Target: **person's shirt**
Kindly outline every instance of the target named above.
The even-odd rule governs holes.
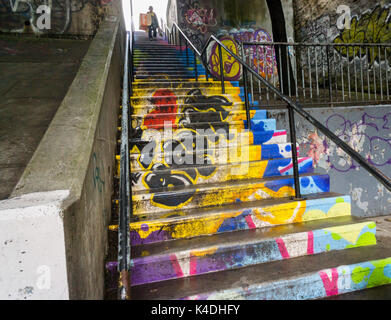
[[[159,25],[157,17],[155,13],[153,12],[148,12],[149,17],[150,15],[151,21],[151,25],[157,27],[159,27]]]

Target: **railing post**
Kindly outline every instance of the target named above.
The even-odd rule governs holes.
[[[248,80],[247,69],[244,65],[243,67],[243,72],[244,88],[245,100],[245,104],[247,123],[248,129],[251,130],[251,124],[250,111],[248,93]]]
[[[301,195],[300,185],[300,181],[298,164],[297,143],[296,136],[296,132],[294,116],[294,111],[291,105],[288,105],[288,110],[289,122],[290,130],[291,146],[293,169],[293,173],[295,189],[295,195],[294,199],[299,200],[303,199]]]
[[[193,50],[194,57],[194,61],[195,77],[196,81],[198,81],[198,72],[197,59],[195,50]]]
[[[251,130],[251,126],[250,109],[249,105],[248,88],[248,79],[247,70],[245,66],[244,65],[242,66],[243,70],[243,78],[244,86],[245,102],[246,114],[248,129]],[[241,51],[242,55],[242,59],[245,61],[244,49],[244,45],[242,45]]]
[[[220,74],[221,80],[222,94],[225,94],[225,89],[224,76],[223,59],[221,46],[222,45],[218,44],[218,48],[220,60],[220,70],[221,76]]]
[[[332,106],[332,98],[333,100],[332,93],[331,75],[330,72],[331,68],[330,67],[330,63],[329,50],[330,46],[328,45],[327,44],[326,49],[327,63],[327,67],[329,87],[329,99]]]
[[[187,39],[183,39],[185,40],[185,43],[186,47],[185,45],[186,55],[186,65],[189,66],[189,62],[188,49],[188,44],[186,40]]]
[[[208,62],[206,56],[203,56],[202,54],[201,58],[204,62],[205,72],[206,77],[206,81],[209,81],[209,77]]]

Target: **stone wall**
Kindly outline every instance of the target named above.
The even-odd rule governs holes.
[[[100,24],[104,17],[108,15],[117,15],[122,14],[122,4],[121,0],[43,0],[2,0],[0,3],[0,32],[7,33],[22,33],[45,34],[80,35],[94,35],[97,31]],[[44,16],[48,12],[42,11],[42,5],[48,5],[51,9],[50,16]],[[50,20],[50,25],[46,24]],[[42,25],[46,26],[43,29]]]

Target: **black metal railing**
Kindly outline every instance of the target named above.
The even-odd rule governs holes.
[[[299,176],[298,161],[295,121],[294,117],[296,112],[314,126],[327,137],[333,141],[337,146],[343,150],[381,183],[391,192],[391,180],[379,170],[373,166],[363,157],[321,123],[304,110],[302,104],[297,101],[293,101],[288,89],[288,94],[284,94],[285,90],[281,90],[267,80],[254,68],[252,64],[245,61],[244,44],[242,47],[242,54],[243,58],[235,54],[213,35],[209,37],[202,50],[198,51],[178,25],[174,22],[171,29],[165,28],[168,32],[167,37],[171,44],[178,44],[179,37],[184,39],[193,50],[194,52],[203,63],[207,76],[209,71],[206,63],[206,51],[210,43],[213,41],[218,45],[220,72],[221,90],[225,93],[223,59],[222,50],[224,49],[230,57],[240,63],[243,75],[243,82],[245,94],[245,104],[248,129],[251,129],[249,94],[249,88],[251,89],[253,77],[259,82],[259,85],[263,85],[268,92],[280,100],[287,106],[289,119],[292,156],[293,162],[293,174],[295,186],[295,199],[302,199],[300,188]],[[286,73],[282,74],[282,68],[279,68],[281,80],[286,75],[290,83],[291,76],[287,67]],[[283,49],[278,52],[284,53]],[[247,45],[254,45],[254,43],[250,43]],[[289,49],[285,47],[285,52]],[[249,75],[251,78],[249,82]]]
[[[242,59],[250,65],[257,73],[282,92],[296,101],[300,101],[304,105],[309,104],[314,105],[318,104],[341,105],[348,103],[370,103],[377,104],[390,102],[391,68],[391,44],[383,43],[332,43],[328,44],[314,43],[255,42],[242,42]],[[262,82],[251,79],[251,99],[261,101],[265,105],[273,106],[280,101],[275,94],[271,95],[269,89],[263,90]]]

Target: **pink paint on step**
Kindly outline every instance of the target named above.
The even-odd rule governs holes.
[[[249,229],[255,229],[256,227],[252,219],[251,215],[247,215],[246,214],[245,219],[248,225]]]
[[[307,253],[309,255],[315,254],[314,253],[314,236],[312,231],[310,231],[306,234],[308,234]]]
[[[332,274],[331,281],[326,271],[320,271],[319,274],[323,282],[323,283],[327,296],[331,296],[339,294],[338,293],[338,272],[336,268],[332,268],[331,271],[331,276]]]
[[[177,260],[177,258],[175,254],[171,254],[170,256],[170,260],[172,264],[172,266],[174,270],[177,275],[178,279],[180,277],[183,277],[183,273],[181,268]]]
[[[282,238],[277,238],[276,241],[280,252],[282,257],[284,258],[282,259],[286,259],[290,258],[289,254]]]

